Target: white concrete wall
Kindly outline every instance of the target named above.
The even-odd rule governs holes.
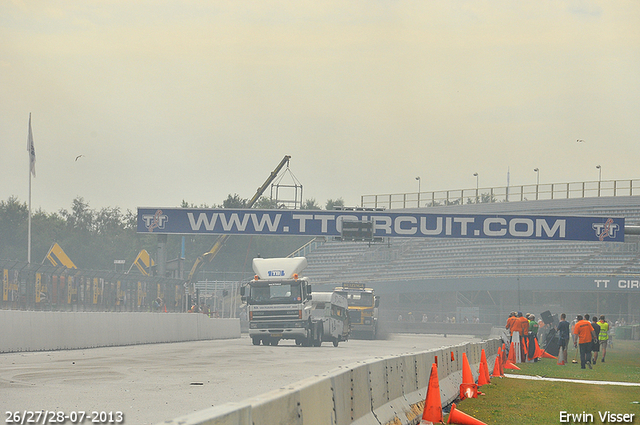
[[[482,348],[484,349],[488,364],[493,365],[501,342],[498,338],[478,343],[470,343],[413,354],[394,357],[379,358],[339,368],[318,377],[314,377],[274,391],[236,403],[229,403],[164,422],[164,425],[262,425],[280,424],[301,425],[384,425],[388,423],[419,424],[423,411],[415,405],[425,401],[431,366],[437,358],[441,397],[443,407],[454,401],[459,396],[459,387],[462,382],[462,352],[466,353],[473,375],[477,380]]]
[[[143,313],[123,312],[119,313],[99,312],[49,312],[0,310],[0,353],[9,352],[88,348],[95,347],[217,339],[240,338],[240,319],[212,319],[202,314],[174,313]]]

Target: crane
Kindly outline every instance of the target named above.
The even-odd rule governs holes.
[[[212,261],[218,253],[230,235],[219,235],[211,249],[197,258],[192,267],[187,278],[186,285],[190,285],[198,272],[204,264]],[[290,157],[292,156],[286,155],[284,157],[275,169],[271,173],[265,182],[257,190],[253,197],[247,203],[246,208],[251,208],[263,194],[267,188],[275,179],[284,166],[289,164]]]

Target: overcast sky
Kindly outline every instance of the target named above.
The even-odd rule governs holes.
[[[52,212],[70,208],[73,198],[81,196],[94,208],[174,207],[185,201],[196,204],[219,204],[231,193],[249,199],[285,155],[291,155],[291,170],[304,186],[304,198],[315,198],[323,207],[327,199],[342,197],[347,205],[360,204],[360,195],[417,192],[419,175],[422,191],[475,188],[477,171],[480,187],[506,186],[508,168],[512,185],[534,184],[539,167],[541,183],[595,181],[601,164],[603,180],[640,178],[640,1],[402,1],[247,1],[3,0],[0,7],[0,201],[14,195],[26,203],[28,196],[28,155],[26,149],[29,112],[32,122],[37,161],[32,191],[33,208]]]

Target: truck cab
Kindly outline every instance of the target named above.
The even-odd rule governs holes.
[[[277,345],[281,339],[294,339],[297,345],[308,346],[319,346],[322,341],[322,320],[312,317],[312,302],[311,287],[307,278],[299,277],[299,273],[307,266],[307,260],[303,256],[293,258],[274,258],[270,259],[258,258],[253,259],[253,269],[256,274],[254,279],[241,288],[242,300],[246,302],[249,319],[249,334],[254,345]]]

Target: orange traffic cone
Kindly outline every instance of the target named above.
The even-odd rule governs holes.
[[[486,425],[485,423],[479,420],[456,409],[455,403],[453,403],[451,410],[449,414],[447,424],[470,425]]]
[[[481,351],[481,364],[485,364],[484,365],[485,376],[487,383],[490,383],[490,377],[489,368],[486,356],[485,351],[483,348]]]
[[[460,389],[459,396],[460,400],[463,400],[467,398],[477,398],[479,394],[480,395],[485,395],[478,391],[478,385],[474,383],[464,383],[460,385]]]
[[[462,355],[463,362],[462,377],[462,383],[465,384],[471,384],[475,383],[469,363],[465,352],[463,352]]]
[[[460,399],[469,398],[477,398],[478,394],[477,385],[474,380],[470,366],[465,351],[462,354],[463,365],[462,374],[462,383],[460,386]]]
[[[545,358],[557,359],[558,358],[548,353],[544,350],[542,350],[542,357]]]
[[[500,375],[501,355],[501,349],[499,346],[498,351],[496,356],[496,360],[494,364],[494,368],[491,376],[493,377],[496,376],[502,376]],[[498,373],[498,375],[495,374]]]
[[[515,343],[511,342],[507,363],[509,363],[509,362],[515,365],[516,363],[516,355],[515,351],[514,344]]]
[[[505,369],[520,370],[522,370],[513,363],[508,361],[507,362],[504,366]]]
[[[502,345],[502,355],[501,362],[503,366],[505,364],[507,360],[507,356],[506,347],[504,343]]]
[[[490,384],[490,381],[491,380],[487,379],[488,372],[488,368],[486,364],[482,362],[481,362],[479,366],[478,386],[480,386]]]
[[[454,361],[455,360],[454,356],[454,352],[452,350],[450,354],[451,361]]]
[[[502,376],[500,358],[500,352],[499,352],[497,357],[496,358],[492,375],[492,377],[500,377]]]
[[[534,358],[542,358],[543,354],[543,350],[540,347],[538,343],[537,339],[535,339],[535,349]]]
[[[434,423],[441,423],[443,419],[438,375],[437,370],[437,364],[432,364],[428,387],[426,396],[424,409],[422,419],[420,423],[422,425],[430,425]]]

